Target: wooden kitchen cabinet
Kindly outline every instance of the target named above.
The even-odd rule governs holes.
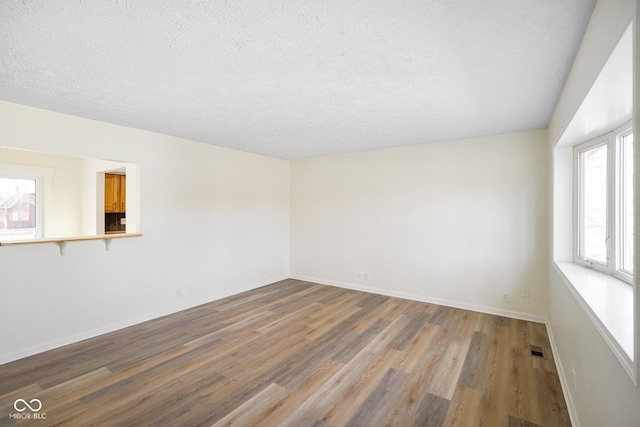
[[[104,202],[105,212],[126,212],[126,175],[110,174],[105,174],[105,198]]]

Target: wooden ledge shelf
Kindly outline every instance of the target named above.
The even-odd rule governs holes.
[[[108,252],[110,249],[111,241],[115,239],[136,237],[140,237],[143,235],[139,233],[120,233],[118,234],[112,234],[89,236],[63,237],[51,238],[32,240],[8,241],[4,242],[0,242],[0,246],[9,246],[35,244],[52,243],[58,244],[60,250],[60,254],[64,255],[67,243],[69,242],[95,240],[101,240],[105,241],[105,247]]]

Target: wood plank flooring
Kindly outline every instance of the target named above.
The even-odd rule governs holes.
[[[0,425],[123,426],[461,426],[515,427],[566,426],[571,425],[544,325],[502,317],[354,291],[291,279],[98,337],[0,366]],[[15,399],[40,399],[45,420],[16,419]],[[541,347],[545,357],[541,359],[530,355],[530,345]]]

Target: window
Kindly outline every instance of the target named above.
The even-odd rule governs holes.
[[[618,198],[616,205],[618,210],[618,214],[619,220],[617,225],[618,229],[616,234],[619,236],[618,242],[618,261],[617,270],[632,276],[634,271],[634,193],[633,179],[634,174],[633,159],[633,131],[630,129],[619,136],[619,171],[617,179],[617,189],[616,193]]]
[[[0,175],[0,240],[5,241],[28,240],[42,238],[42,186],[40,177],[25,177]]]
[[[575,224],[574,243],[575,262],[615,276],[632,284],[634,271],[633,258],[634,249],[633,206],[633,130],[630,123],[610,133],[574,147],[575,175],[574,208],[574,220]]]

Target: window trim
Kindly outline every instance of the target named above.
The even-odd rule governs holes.
[[[633,286],[634,282],[634,276],[621,268],[622,245],[623,243],[620,232],[622,211],[621,206],[621,154],[620,143],[623,137],[634,132],[632,120],[612,131],[582,143],[573,146],[573,258],[575,264],[596,270],[615,277]],[[583,217],[583,172],[581,154],[599,146],[607,146],[607,197],[606,203],[607,215],[607,234],[606,247],[607,259],[606,263],[593,259],[584,256],[582,231]]]

